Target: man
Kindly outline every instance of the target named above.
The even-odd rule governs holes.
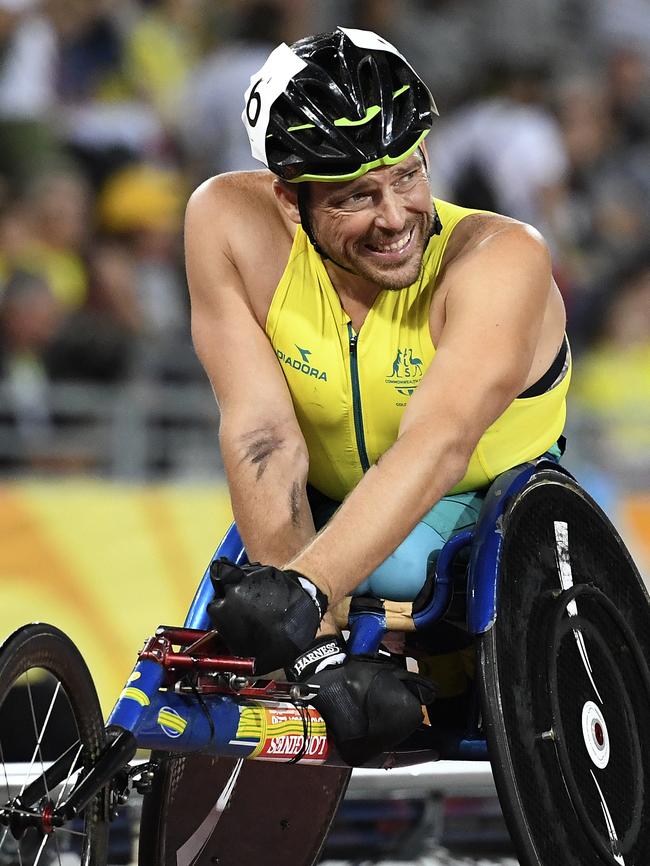
[[[428,555],[443,542],[436,518],[448,505],[447,494],[470,508],[498,473],[552,449],[563,429],[570,360],[564,337],[565,315],[545,245],[534,229],[494,214],[475,213],[431,198],[423,141],[437,112],[430,92],[401,55],[375,33],[341,29],[277,48],[251,83],[243,116],[254,154],[272,170],[215,177],[196,190],[187,208],[186,239],[194,344],[210,378],[221,410],[220,441],[235,517],[250,559],[266,565],[241,569],[224,562],[212,568],[216,595],[209,612],[233,652],[256,656],[260,673],[287,666],[289,676],[321,685],[316,702],[348,763],[360,763],[409,734],[421,721],[420,704],[433,696],[421,679],[376,660],[349,658],[327,609],[358,590],[392,598],[414,598],[423,585]],[[308,481],[313,500],[344,502],[317,535],[307,492]],[[418,569],[407,565],[412,545],[421,553]]]

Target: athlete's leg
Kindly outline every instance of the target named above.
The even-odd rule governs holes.
[[[414,600],[424,585],[435,564],[440,549],[455,534],[476,524],[488,487],[481,490],[449,495],[443,498],[426,514],[402,543],[373,573],[356,588],[353,595],[370,595],[396,601]],[[311,504],[316,525],[319,529],[333,514],[337,504],[317,493]],[[564,450],[559,444],[555,444],[542,456],[559,462]]]
[[[486,491],[472,491],[444,497],[426,514],[402,543],[355,591],[354,595],[371,595],[389,600],[402,601],[415,599],[435,565],[440,549],[457,532],[474,526],[478,518]]]

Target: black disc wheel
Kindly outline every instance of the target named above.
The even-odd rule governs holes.
[[[185,756],[166,757],[159,754],[160,763],[155,773],[152,790],[144,799],[140,829],[139,866],[245,866],[312,866],[317,860],[348,783],[351,772],[349,768],[316,765],[296,767],[288,764],[253,760],[246,761],[197,754]]]
[[[97,756],[106,740],[100,705],[90,673],[80,653],[67,636],[53,626],[37,623],[19,629],[0,647],[0,866],[105,866],[107,859],[108,825],[105,793],[98,794],[76,819],[58,826],[56,813],[80,775]]]
[[[493,627],[479,639],[483,713],[497,791],[522,866],[647,866],[650,855],[650,711],[650,601],[644,585],[622,541],[604,514],[571,478],[551,469],[535,474],[526,488],[511,501],[503,520],[503,540],[498,568],[497,617]]]

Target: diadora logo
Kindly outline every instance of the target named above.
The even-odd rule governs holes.
[[[411,347],[399,347],[392,362],[392,370],[385,380],[386,384],[393,386],[398,393],[408,397],[413,393],[423,375],[423,362],[421,358],[415,356]]]
[[[327,381],[327,373],[312,365],[310,358],[312,350],[294,344],[300,357],[296,357],[294,352],[284,352],[280,349],[276,349],[276,354],[280,362],[287,365],[304,374],[319,380]]]

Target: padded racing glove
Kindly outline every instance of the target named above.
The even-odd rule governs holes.
[[[211,563],[210,571],[215,597],[207,606],[208,613],[230,651],[237,655],[255,657],[255,673],[264,674],[287,665],[313,641],[328,604],[327,598],[312,582],[296,571],[279,569],[254,563],[246,566],[238,566],[223,558]]]
[[[417,729],[423,721],[421,705],[430,703],[435,699],[436,689],[432,682],[398,667],[379,656],[348,656],[342,637],[320,637],[287,668],[287,679],[318,685],[320,690],[311,703],[321,713],[340,756],[351,766],[361,766],[380,754],[398,745]]]

